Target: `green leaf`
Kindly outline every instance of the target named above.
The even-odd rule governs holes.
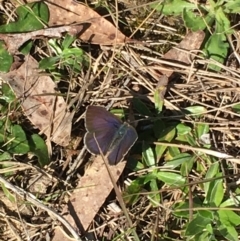
[[[0,120],[0,143],[5,143],[3,142],[7,141],[7,137],[10,132],[11,127],[11,123],[8,119],[8,121],[4,120]]]
[[[60,60],[60,57],[58,56],[54,56],[56,57],[47,57],[43,59],[39,62],[39,68],[42,69],[53,69],[57,66],[55,66],[58,61]]]
[[[194,156],[188,161],[186,161],[182,163],[180,170],[181,175],[184,176],[188,176],[191,171],[192,171],[193,165],[196,159],[196,157]]]
[[[9,103],[13,102],[16,98],[14,93],[10,87],[7,83],[2,83],[2,96],[0,96],[0,100],[1,99],[7,102],[8,103]]]
[[[192,133],[191,133],[184,135],[180,135],[176,137],[176,140],[184,142],[186,142],[190,145],[193,146],[197,146],[196,139],[196,138],[192,136]]]
[[[20,46],[19,50],[22,54],[26,55],[29,54],[33,45],[33,41],[31,40],[30,40],[26,42],[21,46]]]
[[[208,224],[206,227],[207,232],[212,236],[213,236],[214,232],[213,233],[213,228],[211,224]],[[201,239],[204,240],[206,239]]]
[[[210,220],[214,221],[214,216],[212,211],[204,210],[199,210],[198,213],[200,215],[204,218],[210,219]]]
[[[60,45],[56,39],[50,39],[48,43],[51,48],[53,54],[57,55],[43,59],[40,63],[40,68],[44,69],[48,69],[52,71],[57,70],[59,73],[59,69],[65,71],[67,70],[65,69],[71,70],[73,74],[79,73],[82,69],[83,66],[88,66],[88,61],[85,55],[85,52],[80,48],[75,48],[70,46],[76,37],[73,37],[69,35],[67,35]]]
[[[67,58],[71,57],[71,59],[74,55],[78,60],[84,60],[82,59],[84,52],[82,49],[78,48],[70,48],[68,49],[64,49],[61,55],[62,55],[62,58]]]
[[[223,236],[226,240],[239,240],[238,237],[238,233],[235,228],[236,227],[240,225],[240,216],[238,215],[234,212],[230,210],[218,210],[219,219],[218,228],[218,229]]]
[[[151,193],[152,192],[154,193],[149,194],[148,197],[153,205],[154,206],[159,206],[160,201],[159,188],[157,184],[157,183],[156,179],[152,179],[150,182]]]
[[[239,236],[239,234],[235,228],[236,227],[230,226],[220,225],[218,228],[218,229],[220,233],[224,238],[225,240],[234,241],[239,241],[238,234]]]
[[[154,123],[154,133],[158,141],[164,141],[171,142],[175,136],[176,132],[176,130],[174,126],[170,126],[165,128],[161,128],[161,125],[159,125],[159,122],[155,122],[157,123]],[[165,145],[156,144],[155,150],[156,154],[156,161],[158,164],[158,162],[167,148],[167,146]]]
[[[237,15],[240,11],[240,1],[238,0],[228,0],[223,7],[224,7],[224,12],[229,13],[237,13]]]
[[[158,3],[151,4],[150,6],[165,15],[180,15],[183,11],[185,9],[195,9],[197,8],[196,4],[188,2],[189,1],[181,0],[165,0],[164,2],[160,4]]]
[[[184,185],[186,183],[186,179],[180,175],[176,173],[167,172],[161,171],[159,171],[156,175],[158,179],[170,186],[173,186],[178,187]]]
[[[164,122],[165,121],[160,120],[156,120],[154,123],[153,127],[154,135],[157,139],[162,137],[164,134],[165,136],[164,131],[166,128],[166,126]]]
[[[159,114],[161,112],[163,107],[164,101],[164,100],[162,96],[162,91],[161,89],[157,89],[154,93],[154,100],[155,108]]]
[[[204,201],[204,203],[213,204],[216,206],[218,206],[220,205],[222,201],[224,196],[223,179],[218,179],[210,182],[209,188],[207,194],[206,192],[206,197]],[[222,174],[220,173],[215,177],[222,176]]]
[[[219,172],[219,164],[220,163],[216,162],[212,164],[208,169],[206,174],[205,179],[210,179],[215,177]],[[205,184],[204,182],[204,189],[205,193],[208,193],[209,192],[210,182],[206,182]]]
[[[63,50],[64,49],[68,49],[73,42],[75,41],[76,37],[77,36],[72,36],[68,34],[67,34],[64,39],[62,43]],[[80,50],[82,49],[77,48]]]
[[[208,224],[212,224],[211,223],[212,220],[204,217],[198,214],[187,226],[185,234],[188,236],[193,236],[203,232]]]
[[[167,88],[168,78],[166,75],[163,75],[159,80],[155,91],[154,94],[154,100],[155,108],[159,114],[161,112],[163,107],[164,101],[164,96],[166,92]]]
[[[12,158],[12,157],[8,152],[4,152],[0,154],[0,161],[11,160]]]
[[[125,109],[122,109],[114,108],[110,110],[111,113],[115,115],[119,118],[122,119],[126,119],[126,114],[124,110]]]
[[[135,172],[142,170],[145,168],[141,161],[138,161],[138,156],[140,160],[141,156],[140,155],[136,155],[136,158],[134,155],[130,155],[128,158],[127,165],[126,163],[126,168],[131,170]]]
[[[142,150],[143,150],[142,154],[143,162],[146,167],[151,167],[155,166],[155,156],[151,146],[148,144],[144,142],[143,143]]]
[[[209,132],[209,125],[204,123],[197,123],[199,124],[195,124],[195,128],[198,140],[199,139],[200,139],[202,135],[210,133]]]
[[[204,51],[209,59],[210,58],[220,63],[224,63],[225,60],[228,52],[229,46],[229,45],[226,41],[226,36],[223,34],[219,33],[214,33],[208,40],[205,45],[204,50]],[[211,64],[207,67],[210,68],[211,70],[218,71],[222,68],[214,64]]]
[[[141,194],[139,194],[142,188],[144,179],[143,177],[138,177],[140,178],[137,178],[133,181],[131,182],[130,187],[129,185],[125,191],[124,190],[123,197],[124,201],[129,204],[133,204],[138,201],[139,195]]]
[[[173,157],[174,157],[180,154],[181,153],[178,147],[169,146],[168,149],[169,154]]]
[[[179,135],[185,135],[191,133],[192,128],[182,123],[178,124],[176,127],[178,136]]]
[[[179,166],[183,164],[184,162],[188,162],[192,160],[193,156],[191,154],[187,153],[182,153],[176,156],[170,161],[165,163],[164,166],[165,168],[169,168],[174,169]]]
[[[14,195],[10,194],[12,193],[10,192],[9,191],[2,182],[1,184],[2,190],[7,198],[9,198],[7,199],[11,201],[9,202],[16,203],[16,199]]]
[[[35,2],[24,5],[23,5],[17,8],[16,12],[18,15],[18,20],[15,22],[9,23],[5,25],[0,26],[0,32],[5,33],[15,33],[31,31],[38,30],[44,27],[45,24],[47,24],[49,17],[49,13],[47,5],[43,2]]]
[[[152,113],[148,108],[144,102],[143,102],[138,98],[134,98],[132,101],[132,102],[134,109],[136,109],[138,113],[139,113],[145,116],[152,116]]]
[[[226,200],[222,203],[221,203],[220,207],[227,207],[237,205],[235,204],[240,202],[240,196],[239,195],[237,196],[230,196],[232,197]]]
[[[195,134],[200,144],[201,144],[206,148],[210,148],[211,146],[211,142],[209,130],[209,125],[204,123],[200,123],[202,124],[196,124],[194,129],[196,134]]]
[[[0,68],[0,72],[9,72],[10,69],[13,62],[13,56],[9,54],[9,53],[5,48],[3,42],[4,41],[0,41],[0,59],[1,63]]]
[[[202,16],[197,16],[194,12],[190,10],[184,9],[183,12],[183,18],[185,25],[193,31],[204,30],[207,26],[211,25],[214,19],[212,15],[208,14],[207,16],[203,18]]]
[[[234,112],[239,114],[240,112],[240,104],[236,104],[232,106],[232,109]]]
[[[157,141],[164,141],[171,142],[175,136],[176,134],[176,130],[174,126],[168,126],[170,127],[162,128],[161,133],[159,131],[159,136],[157,136],[155,137],[159,140]],[[155,129],[155,124],[154,126],[154,131]]]
[[[29,141],[30,151],[38,157],[38,160],[41,167],[42,167],[49,164],[50,160],[49,158],[48,151],[46,144],[42,138],[38,135],[37,134],[33,134],[30,138]]]
[[[191,106],[186,108],[183,110],[187,111],[186,113],[199,116],[200,115],[204,114],[208,111],[207,110],[205,107],[201,106]]]
[[[200,143],[204,144],[205,145],[210,144],[209,129],[209,125],[204,123],[200,124],[196,124],[194,130],[195,128],[196,135]]]
[[[180,203],[176,203],[174,206],[173,211],[174,209],[174,215],[180,218],[185,218],[189,219],[189,206],[190,204],[188,200],[183,200],[185,201],[180,201]],[[197,199],[193,199],[193,204],[191,201],[191,205],[193,205],[193,217],[197,217],[195,216],[199,215],[197,211],[194,211],[202,207],[202,202]]]
[[[240,216],[235,213],[234,211],[228,210],[218,210],[218,212],[217,212],[219,216],[219,221],[226,226],[236,226],[240,225]]]
[[[154,168],[154,170],[151,170],[153,171],[143,176],[144,180],[144,184],[151,182],[153,180],[157,179],[156,175],[157,177],[157,172]]]
[[[186,135],[179,135],[174,139],[177,141],[183,142],[184,144],[184,142],[187,143],[188,143],[187,136],[190,136],[188,134]]]
[[[10,153],[19,154],[26,154],[29,150],[29,146],[27,138],[25,133],[20,125],[13,125],[11,130],[11,134],[8,139],[9,139],[10,142],[9,143],[7,146],[7,148]]]
[[[231,25],[230,21],[225,14],[222,8],[221,7],[217,8],[216,15],[215,14],[217,26],[216,33],[218,33],[223,34],[221,33],[227,34],[231,34],[233,33],[233,29],[231,29]]]
[[[199,233],[194,236],[194,241],[218,241],[212,237],[214,236],[213,233],[209,233],[209,231],[208,231],[210,227],[212,228],[211,224],[207,224],[206,226],[206,230],[201,233]]]

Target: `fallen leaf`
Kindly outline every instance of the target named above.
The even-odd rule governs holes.
[[[187,33],[183,40],[175,47],[168,51],[163,57],[163,59],[167,59],[172,61],[173,62],[178,62],[189,65],[196,56],[196,52],[195,55],[191,54],[191,51],[196,50],[200,48],[205,37],[205,33],[202,31],[198,31],[196,32],[191,32]],[[169,80],[174,71],[164,70],[159,71],[155,70],[155,74],[159,76],[159,80],[161,80],[161,75],[165,75],[168,79]],[[158,88],[161,88],[166,90],[167,85],[166,81],[162,87],[160,83],[158,83]]]
[[[90,167],[86,170],[85,174],[81,178],[77,186],[72,194],[70,199],[68,203],[64,208],[63,213],[68,213],[64,217],[75,229],[79,234],[85,232],[102,206],[106,199],[109,195],[113,188],[112,182],[101,156],[97,156]],[[117,181],[121,174],[127,162],[121,162],[116,165],[108,166],[116,181]],[[63,240],[67,240],[65,235],[58,229],[56,229],[53,241]]]
[[[135,69],[139,68],[144,75],[149,75],[154,79],[158,81],[158,83],[154,94],[154,98],[150,97],[150,98],[155,105],[156,109],[161,112],[164,101],[164,97],[167,87],[169,81],[171,76],[175,71],[171,68],[167,68],[160,64],[154,64],[148,67],[145,67],[145,64],[131,48],[129,53],[122,51],[122,55],[127,63]],[[199,49],[205,37],[205,33],[202,31],[198,31],[196,32],[189,32],[184,38],[178,45],[167,52],[163,57],[163,59],[167,59],[172,62],[180,62],[186,64],[190,64],[192,60],[197,56],[192,54],[191,55],[191,51]]]
[[[198,50],[202,44],[203,41],[205,37],[205,35],[204,31],[198,31],[194,32],[191,32],[187,33],[183,40],[175,47],[168,51],[163,57],[165,59],[167,59],[180,62],[187,64],[190,64],[194,58],[196,56],[191,56],[191,52],[190,51],[194,50]]]
[[[67,106],[63,98],[56,91],[56,85],[49,76],[40,75],[37,69],[38,65],[37,61],[30,56],[28,56],[23,64],[19,68],[9,72],[10,73],[2,74],[0,75],[11,87],[19,100],[24,111],[26,115],[33,124],[38,128],[52,141],[59,145],[64,146],[68,145],[70,141],[71,130],[73,113],[69,113],[67,110]]]
[[[34,39],[41,36],[52,37],[59,38],[63,35],[60,35],[65,32],[69,32],[71,29],[71,27],[69,26],[62,26],[64,27],[51,28],[38,30],[26,33],[21,33],[11,34],[13,33],[7,34],[0,34],[0,39],[4,41],[7,49],[9,53],[14,54],[18,51],[18,48],[22,46],[25,42],[31,39]],[[78,32],[74,33],[77,34],[77,33]]]
[[[44,2],[48,5],[50,17],[48,25],[49,27],[58,26],[63,26],[70,25],[70,29],[68,31],[69,34],[77,32],[80,39],[85,42],[89,42],[89,43],[106,45],[119,44],[130,42],[135,42],[123,34],[111,23],[103,17],[89,7],[75,1],[69,0],[51,0]],[[27,3],[34,2],[33,0],[28,0]]]

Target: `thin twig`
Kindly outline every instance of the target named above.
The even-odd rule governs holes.
[[[188,145],[179,144],[164,142],[155,142],[153,143],[157,145],[170,146],[174,147],[183,148],[189,150],[200,152],[213,156],[218,158],[227,159],[225,160],[235,162],[239,164],[240,162],[240,158],[235,157],[228,154],[213,150],[204,148],[197,147],[193,147]]]
[[[4,184],[6,188],[7,188],[11,190],[16,194],[20,196],[21,198],[25,199],[29,202],[46,211],[58,219],[72,235],[75,239],[77,241],[82,241],[81,239],[74,229],[69,223],[67,220],[66,220],[54,210],[46,206],[40,201],[32,194],[18,187],[13,185],[9,182],[6,180],[0,174],[0,182]]]

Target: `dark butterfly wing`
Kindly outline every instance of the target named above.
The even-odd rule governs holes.
[[[95,154],[100,154],[100,152],[98,146],[99,144],[99,148],[100,147],[103,154],[106,154],[112,141],[112,139],[116,131],[118,131],[113,128],[109,128],[111,129],[106,129],[103,131],[98,131],[94,133],[89,133],[91,132],[86,133],[84,139],[85,144],[89,152]],[[98,144],[98,145],[97,145],[96,141],[97,140]],[[95,138],[94,137],[95,135]],[[95,139],[96,138],[96,140]]]
[[[122,124],[121,120],[114,115],[107,111],[105,108],[96,106],[90,106],[87,108],[85,120],[85,125],[88,132],[86,134],[84,138],[84,141],[88,151],[94,154],[100,154],[100,152],[95,139],[94,140],[94,135],[97,140],[98,144],[101,149],[103,154],[106,154],[108,150],[114,136],[117,131]]]
[[[85,126],[88,132],[95,132],[100,130],[105,131],[103,130],[107,130],[112,127],[117,128],[122,125],[122,121],[117,117],[111,113],[106,110],[105,108],[98,106],[88,106],[87,110],[86,111],[85,122]]]
[[[136,130],[130,125],[126,124],[128,125],[127,130],[125,134],[119,143],[110,150],[108,156],[108,160],[110,165],[112,165],[116,164],[121,161],[128,152],[133,145],[136,141],[138,137]]]

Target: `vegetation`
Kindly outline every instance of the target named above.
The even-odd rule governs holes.
[[[85,128],[83,115],[88,105],[98,105],[110,108],[111,112],[130,122],[137,129],[138,139],[127,156],[126,168],[118,182],[126,212],[114,213],[106,208],[110,202],[122,203],[117,194],[110,194],[89,227],[88,232],[92,240],[130,240],[131,235],[137,240],[239,240],[240,215],[238,206],[240,200],[238,182],[240,112],[239,83],[239,39],[238,35],[240,4],[239,0],[224,1],[218,0],[212,1],[165,0],[152,2],[138,1],[136,6],[132,1],[115,2],[101,1],[82,5],[86,8],[84,19],[77,19],[69,28],[69,23],[61,22],[61,17],[66,21],[71,17],[52,12],[48,4],[41,2],[17,6],[7,1],[2,4],[0,35],[0,67],[1,87],[0,106],[1,110],[0,127],[0,146],[1,176],[15,187],[19,187],[32,194],[45,205],[61,213],[68,199],[66,191],[73,191],[77,186],[79,172],[83,177],[89,163],[89,155],[83,152]],[[49,234],[54,240],[54,227],[48,213],[42,212],[41,206],[30,208],[36,204],[21,197],[21,211],[14,214],[13,210],[17,203],[16,195],[0,180],[2,184],[1,198],[8,223],[2,214],[0,219],[4,224],[0,231],[0,240],[10,240],[18,234],[20,240],[45,240]],[[31,103],[29,88],[24,88],[26,79],[23,70],[29,70],[33,68],[30,76],[37,76],[32,83],[35,99],[39,105],[32,113],[26,107],[26,100]],[[180,45],[190,32],[204,33],[204,40],[192,39],[189,44],[200,43],[193,51],[188,45]],[[58,125],[57,118],[61,113],[67,115],[62,130],[55,135]],[[48,83],[40,88],[33,84],[44,75],[49,78],[40,81]],[[70,172],[72,164],[76,158],[82,160],[81,166]],[[188,60],[179,62],[180,51],[190,54]],[[48,117],[50,130],[46,131],[40,120]],[[37,63],[36,68],[26,62],[31,55]],[[178,49],[170,60],[166,54],[174,49]],[[96,32],[91,33],[89,39],[90,26],[93,26]],[[67,141],[68,131],[70,127],[71,139]],[[15,41],[21,37],[27,40],[22,42]],[[30,229],[28,238],[25,230]],[[34,74],[35,69],[39,70],[38,75]],[[54,101],[47,98],[54,95]],[[10,232],[13,224],[14,235]],[[92,196],[93,200],[97,200],[98,196]],[[42,110],[35,114],[41,105]],[[80,29],[83,22],[87,25]],[[59,108],[58,116],[54,112]],[[59,24],[54,25],[59,20]]]

